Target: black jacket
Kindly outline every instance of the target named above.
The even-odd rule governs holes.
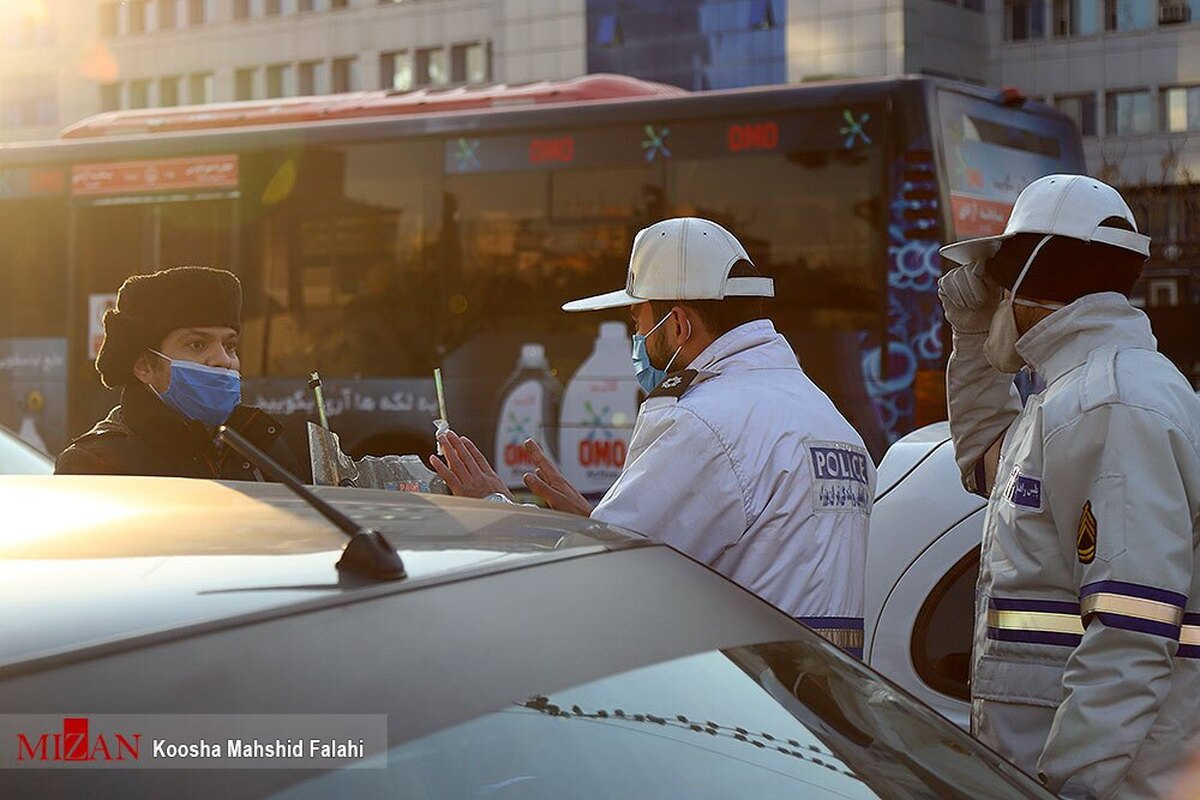
[[[216,441],[203,424],[185,418],[167,406],[141,383],[128,385],[122,392],[121,403],[90,431],[72,442],[57,458],[55,474],[101,474],[209,478],[232,480],[264,480],[262,474],[243,457]],[[302,467],[280,437],[282,426],[259,408],[239,405],[226,423],[303,481],[311,471]]]

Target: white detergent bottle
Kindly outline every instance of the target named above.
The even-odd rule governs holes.
[[[535,469],[522,443],[531,437],[553,458],[557,458],[557,423],[562,393],[561,385],[550,372],[543,345],[535,342],[522,345],[517,366],[501,389],[496,431],[496,446],[493,464],[502,481],[511,488],[524,488],[523,475]]]
[[[638,388],[631,359],[631,340],[624,322],[602,322],[592,352],[572,378],[565,393],[560,424],[560,465],[565,477],[584,495],[593,497],[603,494],[615,482],[624,465],[638,408]]]

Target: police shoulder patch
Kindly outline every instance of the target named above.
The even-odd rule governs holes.
[[[1098,530],[1098,523],[1092,511],[1090,500],[1083,504],[1077,532],[1077,554],[1081,564],[1090,564],[1095,560]]]
[[[655,390],[648,395],[647,399],[662,397],[672,397],[677,399],[681,397],[693,383],[699,374],[698,370],[689,369],[670,374]]]

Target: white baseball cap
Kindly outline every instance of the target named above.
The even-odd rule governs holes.
[[[712,221],[693,217],[666,219],[640,231],[634,239],[625,289],[569,302],[562,306],[564,311],[573,312],[625,307],[653,300],[711,300],[737,296],[774,297],[773,279],[765,277],[729,277],[730,270],[740,261],[751,261],[745,250],[730,232]]]
[[[1150,238],[1137,232],[1136,222],[1130,209],[1115,188],[1088,176],[1057,174],[1040,178],[1027,186],[1017,198],[1003,234],[966,240],[944,246],[939,250],[942,256],[961,265],[994,256],[1004,241],[1020,233],[1064,236],[1087,242],[1098,242],[1122,248],[1148,257]],[[1123,219],[1132,227],[1132,231],[1100,225],[1111,216]]]

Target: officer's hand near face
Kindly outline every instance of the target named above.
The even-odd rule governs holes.
[[[537,495],[553,509],[582,516],[589,517],[593,510],[591,505],[567,480],[558,468],[546,455],[534,439],[527,439],[524,444],[525,448],[536,468],[536,473],[526,473],[523,480],[527,488]]]
[[[985,274],[984,261],[980,260],[954,269],[944,275],[938,282],[938,293],[947,319],[955,331],[961,334],[983,334],[989,331],[991,320],[1002,294],[1000,287]]]
[[[482,498],[499,492],[512,500],[512,495],[484,456],[471,440],[449,431],[438,438],[445,462],[433,455],[429,460],[432,467],[445,482],[453,494],[460,497]]]

